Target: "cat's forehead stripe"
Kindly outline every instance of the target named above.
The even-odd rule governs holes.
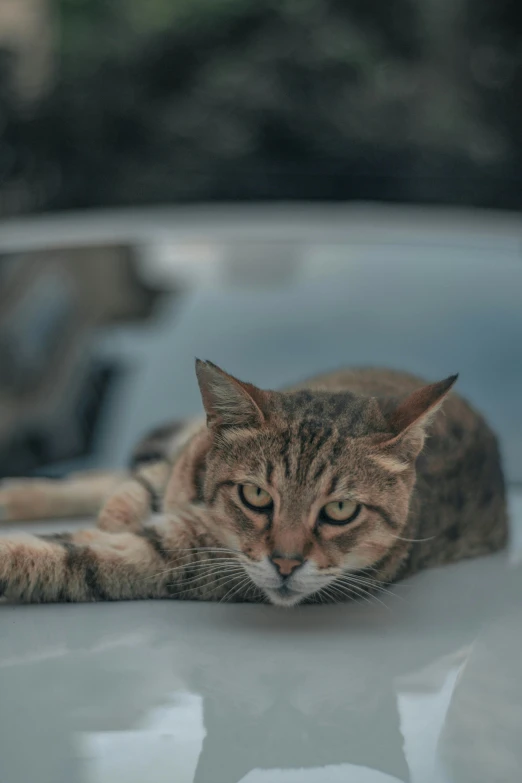
[[[328,466],[327,462],[324,461],[319,463],[313,476],[313,481],[315,482],[324,474],[327,469]]]
[[[330,495],[334,493],[338,485],[339,481],[339,480],[338,476],[334,476],[331,481],[328,493]]]
[[[279,404],[285,417],[306,422],[306,426],[310,428],[322,428],[327,422],[335,422],[336,426],[342,429],[353,436],[359,436],[366,433],[369,425],[369,418],[373,418],[373,401],[367,398],[362,398],[349,392],[331,392],[317,391],[313,394],[307,391],[279,394]]]

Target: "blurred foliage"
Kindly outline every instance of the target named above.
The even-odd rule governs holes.
[[[60,17],[59,69],[51,92],[31,107],[21,105],[10,87],[8,57],[0,61],[0,209],[4,214],[33,210],[217,199],[377,199],[472,204],[513,208],[522,207],[522,6],[503,0],[249,0],[61,0],[55,4]]]

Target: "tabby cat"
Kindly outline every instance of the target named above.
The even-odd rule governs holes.
[[[318,377],[285,392],[265,391],[230,376],[211,362],[196,361],[196,370],[207,420],[158,429],[138,447],[126,478],[113,473],[81,474],[61,481],[19,480],[1,485],[0,507],[4,520],[95,514],[101,505],[97,527],[72,533],[36,536],[21,534],[0,537],[0,594],[10,599],[35,602],[116,600],[158,598],[267,602],[281,606],[364,597],[424,568],[492,552],[506,545],[507,533],[504,482],[496,439],[482,417],[451,391],[457,376],[427,386],[418,378],[400,372],[372,369],[348,370]]]

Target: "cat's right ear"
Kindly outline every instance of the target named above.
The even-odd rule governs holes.
[[[266,393],[251,384],[243,382],[233,377],[211,362],[196,359],[196,373],[204,407],[207,415],[207,424],[209,428],[254,428],[262,426],[265,420]]]

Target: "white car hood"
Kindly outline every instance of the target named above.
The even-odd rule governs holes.
[[[522,570],[516,563],[522,551],[522,493],[511,493],[513,533],[510,552],[426,572],[393,587],[393,595],[381,596],[385,605],[375,602],[283,610],[264,606],[158,602],[0,607],[0,780],[4,783],[345,783],[392,783],[481,783],[518,781],[522,762],[522,685],[520,654],[522,643]]]

